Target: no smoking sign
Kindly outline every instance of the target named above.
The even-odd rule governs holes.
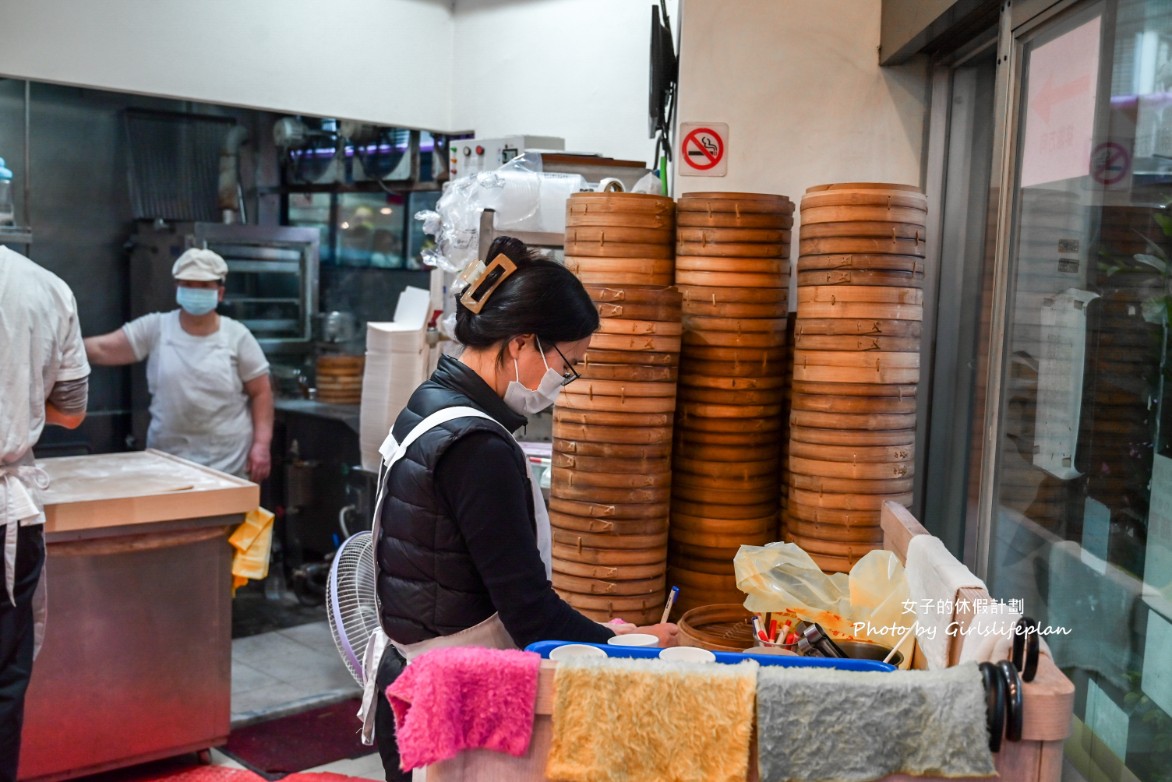
[[[680,123],[679,138],[678,168],[680,175],[718,177],[726,176],[727,170],[728,123]]]

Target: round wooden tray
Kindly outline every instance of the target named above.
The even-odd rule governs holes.
[[[563,514],[589,518],[608,519],[641,520],[664,518],[669,512],[670,502],[639,504],[625,503],[609,504],[575,501],[551,496],[549,503],[549,511]]]
[[[858,205],[854,206],[817,206],[803,204],[800,215],[803,226],[815,224],[863,221],[874,221],[916,224],[922,228],[926,225],[926,209],[896,206],[891,207]]]
[[[675,231],[668,227],[655,227],[651,228],[614,226],[589,226],[567,225],[565,233],[565,242],[567,247],[571,244],[595,244],[599,245],[616,244],[635,244],[672,245],[675,240]]]
[[[662,596],[664,592],[666,573],[648,579],[632,580],[605,580],[585,578],[566,574],[555,573],[552,580],[555,590],[578,594],[623,596],[656,595]]]
[[[634,426],[608,426],[591,423],[576,423],[554,417],[553,426],[553,436],[557,441],[578,443],[580,445],[592,444],[605,445],[632,445],[644,447],[655,447],[671,444],[674,429],[672,424],[646,427]]]
[[[713,651],[742,652],[754,645],[750,613],[739,602],[730,604],[716,604],[693,608],[682,615],[678,621],[680,645],[701,647]]]
[[[878,480],[839,478],[831,478],[788,473],[787,487],[818,493],[865,494],[883,494],[909,492],[913,490],[914,478]]]
[[[785,346],[787,342],[785,331],[732,331],[700,330],[689,328],[683,334],[681,351],[686,355],[691,355],[691,346],[741,348],[780,348]]]
[[[551,488],[556,487],[560,489],[594,487],[606,489],[659,490],[666,490],[671,486],[672,474],[669,465],[665,463],[659,472],[627,473],[560,469],[555,466],[552,471]]]
[[[877,494],[861,495],[855,494],[817,493],[790,487],[789,502],[795,505],[803,505],[821,508],[847,510],[874,510],[880,508],[883,502],[889,500],[905,505],[912,503],[912,493]]]
[[[728,362],[748,364],[755,364],[765,367],[771,364],[776,367],[781,367],[787,358],[787,352],[784,346],[766,347],[734,347],[715,345],[693,344],[687,346],[686,360],[690,361],[711,362]]]
[[[812,334],[845,336],[850,335],[905,337],[919,337],[923,331],[921,321],[863,318],[854,319],[850,318],[830,317],[824,318],[800,317],[795,320],[795,338],[799,335]]]
[[[614,396],[627,398],[638,397],[652,398],[661,397],[671,397],[675,395],[676,383],[671,381],[647,381],[605,380],[582,377],[565,388],[565,392],[591,397],[604,396]]]
[[[880,523],[881,502],[875,501],[872,506],[862,510],[853,510],[808,506],[790,499],[785,512],[787,520],[792,517],[804,521],[831,524],[842,526],[872,526]]]
[[[679,268],[697,268],[740,269],[738,262],[755,259],[760,260],[772,260],[783,264],[789,255],[789,243],[753,243],[739,242],[709,243],[678,241],[675,246],[677,262],[682,258],[692,259],[693,266]],[[748,271],[752,269],[745,268],[740,270]]]
[[[575,274],[582,283],[625,285],[636,285],[665,287],[674,284],[674,262],[672,272],[649,273],[631,272],[594,271],[581,268],[575,263],[566,262],[566,267]]]
[[[882,397],[891,397],[904,398],[915,397],[917,393],[917,385],[911,384],[837,383],[839,382],[825,383],[794,381],[791,385],[791,391],[795,394],[828,395]]]
[[[793,226],[793,214],[763,213],[736,213],[715,211],[711,212],[684,210],[676,214],[677,231],[680,227],[687,228],[752,229],[789,230]]]
[[[790,423],[791,427],[809,427],[831,429],[891,430],[898,429],[914,429],[916,425],[916,414],[862,414],[854,415],[838,413],[828,413],[800,410],[791,410]]]
[[[645,519],[600,519],[566,514],[550,511],[551,527],[570,532],[581,532],[595,535],[640,536],[661,534],[669,528],[668,516],[664,515]]]
[[[649,458],[645,457],[626,458],[590,456],[564,453],[555,448],[551,457],[553,468],[575,470],[575,477],[588,473],[646,472],[654,474],[670,470],[671,464],[670,457]]]
[[[852,463],[869,462],[879,462],[887,464],[913,461],[915,454],[914,446],[903,445],[895,446],[841,446],[798,442],[790,442],[789,451],[791,458],[813,459],[830,462],[848,462]]]
[[[733,374],[727,374],[725,370],[736,370],[744,366],[731,362],[686,362],[684,367],[687,371],[679,377],[679,386],[686,387],[733,391],[785,389],[788,385],[787,379],[779,375],[762,375],[740,376]],[[709,372],[707,368],[714,370]]]
[[[627,611],[651,611],[657,603],[662,611],[664,599],[663,594],[653,595],[622,597],[618,596],[584,595],[564,590],[558,590],[561,597],[571,606],[578,609],[591,609],[613,615]]]
[[[923,224],[894,221],[853,220],[827,223],[806,222],[803,215],[801,230],[801,239],[836,238],[867,238],[874,237],[888,239],[912,239],[922,243],[925,239],[925,228]]]
[[[677,476],[695,475],[714,483],[728,481],[754,481],[764,476],[773,481],[779,468],[779,461],[775,454],[764,459],[758,458],[760,454],[745,452],[741,461],[724,461],[707,459],[700,455],[691,455],[679,451],[673,458],[673,468]],[[685,477],[685,481],[695,484],[696,480]]]
[[[666,559],[660,562],[648,564],[601,565],[581,562],[553,557],[552,562],[552,569],[556,573],[587,578],[608,579],[634,579],[651,578],[666,573]]]
[[[657,504],[670,502],[671,493],[667,487],[640,489],[612,488],[584,485],[555,484],[551,486],[551,497],[594,504],[648,503]]]
[[[638,565],[649,565],[663,563],[666,557],[666,548],[660,547],[637,549],[619,549],[606,547],[598,548],[583,545],[559,543],[555,538],[552,544],[552,555],[554,559],[585,564],[613,566]]]
[[[610,396],[598,394],[589,395],[569,393],[568,388],[558,397],[558,404],[562,409],[571,410],[628,413],[673,413],[677,404],[675,395],[668,397],[625,396]]]
[[[776,506],[779,494],[779,487],[773,487],[766,489],[743,490],[725,489],[717,489],[681,483],[673,487],[673,500],[677,499],[696,503],[715,504],[757,504],[770,503]]]
[[[727,243],[742,244],[760,243],[789,245],[792,234],[790,230],[742,228],[709,228],[683,227],[676,230],[676,240],[682,242],[706,245]]]
[[[799,256],[797,260],[797,268],[799,273],[814,271],[835,272],[843,273],[868,271],[912,274],[922,276],[925,271],[925,262],[923,257],[912,255],[873,254],[855,253],[838,255],[830,254]]]
[[[601,318],[600,328],[597,333],[611,334],[631,336],[652,335],[665,336],[678,336],[683,332],[682,320],[664,321],[655,321],[619,318]]]
[[[729,271],[699,271],[676,269],[676,282],[681,286],[722,287],[769,287],[780,288],[785,286],[788,280],[788,273],[753,273]]]
[[[810,351],[893,352],[918,352],[921,347],[920,337],[891,337],[883,335],[872,336],[852,335],[821,335],[807,334],[795,334],[794,343],[795,349]]]
[[[678,350],[663,352],[633,350],[589,349],[583,358],[583,363],[620,364],[629,364],[642,366],[673,367],[678,366],[679,356]]]
[[[761,433],[768,434],[776,434],[782,429],[782,421],[780,416],[755,416],[711,417],[680,411],[676,420],[677,429],[689,432],[688,437],[692,437],[694,433],[714,433],[737,434],[744,436],[749,436]]]
[[[592,338],[587,356],[587,361],[590,353],[601,351],[665,353],[678,353],[680,349],[680,335],[624,335],[596,332]]]
[[[650,243],[606,242],[571,242],[567,239],[564,248],[567,265],[571,257],[584,268],[594,268],[593,261],[604,260],[615,260],[638,259],[641,267],[648,259],[671,259],[674,255],[674,245],[669,242]]]
[[[802,365],[795,362],[793,370],[794,381],[804,381],[830,383],[866,383],[905,384],[918,383],[920,379],[919,367],[913,368],[889,367],[883,366],[868,368],[855,368],[834,366]],[[852,355],[843,353],[836,354],[829,353],[825,355]],[[886,355],[884,354],[865,354],[869,355]],[[885,354],[889,355],[905,355],[903,354]]]
[[[722,405],[722,404],[745,405],[779,405],[783,403],[785,398],[785,390],[780,388],[772,389],[744,390],[714,389],[680,385],[678,400],[683,401]]]
[[[679,322],[682,312],[680,303],[662,305],[618,302],[595,302],[596,308],[600,316],[604,321],[609,318],[616,318],[667,323]]]
[[[799,256],[850,254],[854,253],[871,254],[889,254],[925,256],[926,246],[922,239],[851,237],[839,237],[837,238],[799,238],[798,245]]]
[[[607,364],[596,362],[582,362],[576,366],[583,380],[627,381],[642,382],[673,383],[678,380],[678,368],[665,366],[650,366],[635,364]]]
[[[841,285],[842,286],[806,286],[797,288],[797,297],[800,312],[803,303],[826,303],[831,304],[853,302],[861,302],[908,305],[923,305],[923,291],[917,288],[901,287]]]
[[[590,426],[592,432],[597,427],[667,428],[666,436],[670,439],[674,416],[668,413],[640,414],[573,410],[561,406],[560,402],[554,406],[554,421],[570,424],[578,424]],[[583,439],[589,439],[588,433]]]
[[[793,393],[791,397],[791,409],[819,412],[855,414],[904,414],[916,412],[917,402],[915,397],[886,397],[840,396],[821,394]]]
[[[555,426],[553,446],[553,453],[569,456],[592,457],[610,459],[642,459],[646,460],[669,459],[672,451],[672,444],[667,442],[653,445],[643,444],[625,444],[598,442],[582,440],[569,440],[558,436]]]
[[[921,322],[923,318],[923,305],[910,305],[839,301],[834,303],[828,302],[808,302],[799,302],[797,315],[799,322],[803,319],[840,319],[863,320],[896,320]]]
[[[833,429],[795,425],[788,428],[790,448],[794,442],[801,442],[822,445],[839,445],[843,446],[858,445],[863,446],[890,445],[912,445],[915,441],[915,427],[891,430],[849,429]]]

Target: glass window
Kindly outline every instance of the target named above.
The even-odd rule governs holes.
[[[1166,109],[1172,85],[1172,4],[1150,0],[1121,0],[1116,4],[1083,4],[1043,25],[1024,45],[1017,138],[1018,153],[1009,264],[1008,317],[1000,403],[999,445],[988,555],[990,588],[1001,600],[1022,600],[1027,612],[1058,632],[1047,637],[1055,659],[1076,685],[1076,728],[1067,757],[1089,779],[1172,780],[1172,405],[1168,322],[1172,303],[1172,112]]]

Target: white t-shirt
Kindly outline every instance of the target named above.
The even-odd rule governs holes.
[[[243,388],[246,383],[268,373],[269,365],[257,341],[244,325],[221,315],[219,331],[205,336],[190,335],[181,328],[178,310],[146,315],[122,326],[137,360],[147,359],[146,371],[151,400],[147,445],[231,474],[243,475],[253,434],[248,395]]]
[[[60,278],[17,253],[0,245],[0,467],[33,464],[32,448],[39,439],[45,424],[45,402],[56,383],[84,379],[90,372],[79,326],[75,299],[70,289]],[[0,477],[0,527],[7,523],[9,506],[17,498],[9,496],[8,481]],[[30,521],[21,514],[15,521]]]

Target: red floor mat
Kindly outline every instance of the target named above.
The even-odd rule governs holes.
[[[361,725],[356,716],[360,703],[360,699],[350,699],[339,703],[233,730],[223,751],[246,767],[270,778],[313,768],[339,760],[366,756],[375,752],[375,748],[360,744]]]

